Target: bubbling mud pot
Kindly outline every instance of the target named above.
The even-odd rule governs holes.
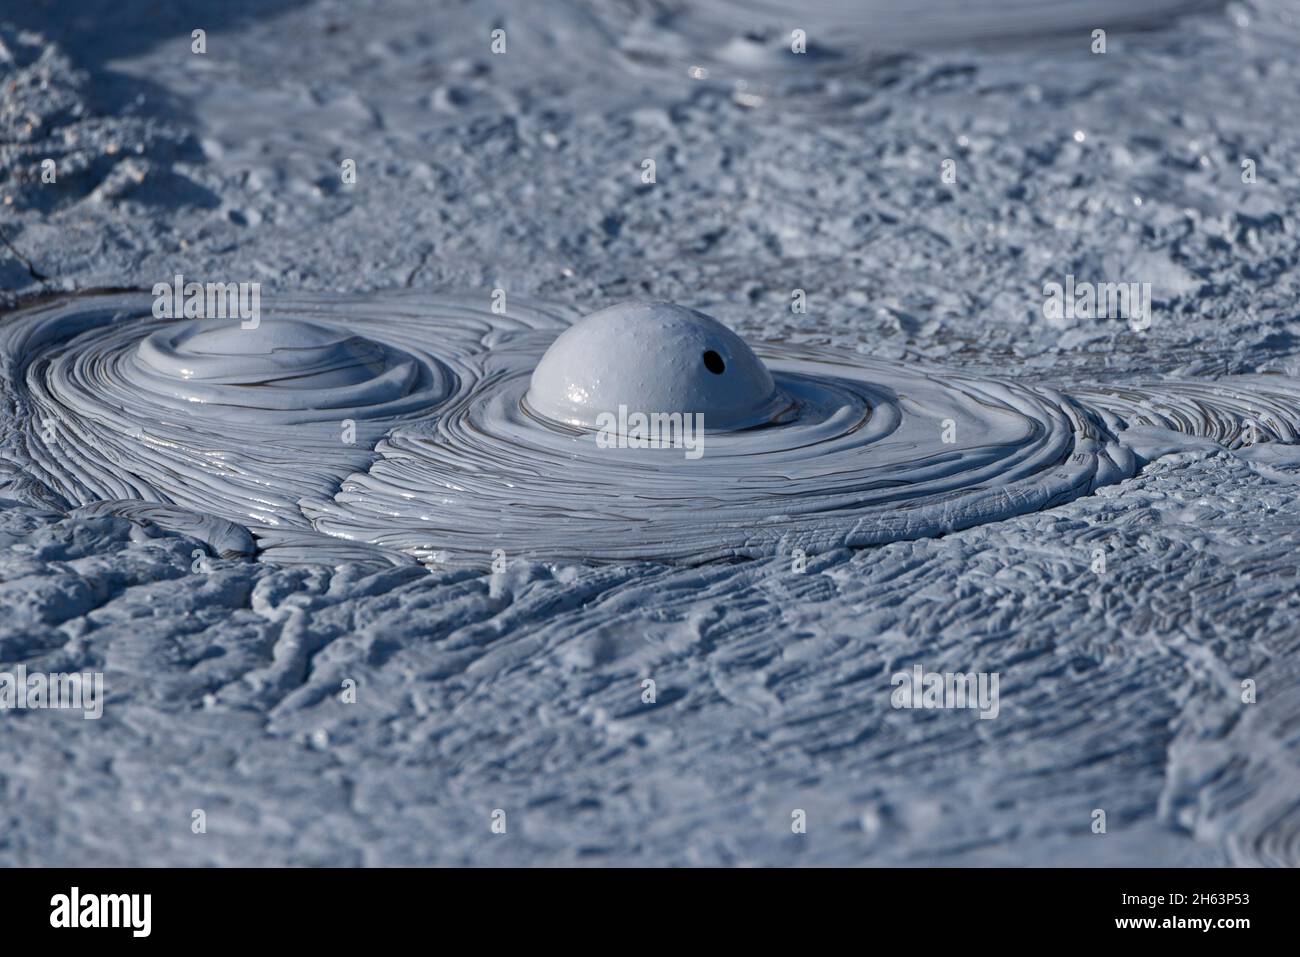
[[[931,536],[1051,507],[1132,476],[1150,459],[1167,451],[1295,441],[1300,433],[1300,381],[1271,375],[1062,391],[1005,380],[779,342],[750,345],[709,316],[669,303],[624,303],[587,316],[553,305],[515,302],[500,316],[475,298],[402,294],[276,300],[253,329],[232,320],[157,320],[144,295],[118,294],[57,300],[21,311],[0,324],[0,366],[10,431],[0,452],[0,496],[52,507],[107,512],[188,532],[228,556],[251,554],[276,562],[411,561],[480,565],[496,550],[537,561],[694,563],[866,546]],[[696,457],[671,442],[620,433],[638,413],[665,421],[701,421]]]

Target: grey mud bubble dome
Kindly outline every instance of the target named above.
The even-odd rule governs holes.
[[[768,371],[741,338],[709,316],[671,303],[632,303],[619,304],[592,314],[561,335],[547,350],[533,373],[525,402],[543,416],[572,425],[595,427],[597,416],[622,407],[644,411],[702,415],[712,429],[725,430],[756,426],[770,421],[782,407],[780,396]]]

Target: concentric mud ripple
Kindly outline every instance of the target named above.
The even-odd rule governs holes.
[[[472,387],[480,369],[462,358],[479,353],[495,335],[530,328],[527,319],[496,317],[483,307],[446,298],[434,309],[397,295],[386,298],[378,312],[364,301],[295,298],[266,305],[257,328],[242,328],[238,320],[170,320],[153,318],[151,297],[116,295],[61,301],[20,314],[0,325],[0,348],[8,410],[18,430],[5,443],[4,457],[73,506],[107,499],[170,503],[232,519],[264,537],[275,529],[310,529],[297,503],[306,495],[331,492],[347,474],[370,463],[375,442],[398,423],[429,415],[441,404]],[[554,317],[523,310],[536,324],[555,326]]]
[[[600,448],[594,433],[538,422],[521,404],[529,380],[522,370],[432,420],[399,428],[378,446],[379,457],[367,472],[350,477],[332,502],[307,505],[318,529],[419,554],[454,551],[590,560],[653,559],[699,561],[872,544],[932,535],[1063,501],[1132,472],[1133,461],[1084,410],[1064,398],[1054,401],[1009,383],[927,372],[869,358],[839,363],[834,356],[805,349],[757,349],[797,409],[787,422],[706,436],[704,454],[689,461],[681,449]]]
[[[334,563],[380,556],[485,566],[496,552],[535,560],[700,562],[861,546],[932,536],[1053,506],[1132,475],[1149,457],[1171,448],[1295,441],[1300,432],[1300,383],[1281,376],[1078,389],[1068,395],[1043,387],[813,348],[764,343],[753,350],[772,375],[756,394],[770,418],[725,430],[705,429],[698,459],[677,448],[604,447],[592,429],[549,420],[524,401],[537,362],[577,314],[513,301],[506,316],[492,313],[486,299],[392,295],[268,302],[257,329],[241,329],[237,320],[158,320],[147,296],[121,295],[64,300],[21,312],[0,323],[0,364],[10,431],[0,456],[0,496],[75,508],[105,501],[114,514],[138,515],[171,528],[205,530],[234,555],[245,551],[225,525],[183,519],[185,509],[248,527],[265,559]],[[609,369],[647,368],[646,383],[699,358],[700,339],[673,356],[685,336],[660,346],[641,340]],[[740,371],[743,343],[704,316],[700,335],[731,335],[731,366]],[[131,501],[166,506],[166,510],[131,509]]]
[[[1282,375],[1251,375],[1202,382],[1173,380],[1151,385],[1093,387],[1073,390],[1075,396],[1114,415],[1124,427],[1149,426],[1167,429],[1184,435],[1202,437],[1231,449],[1270,440],[1291,444],[1300,441],[1297,414],[1300,391],[1296,380]]]

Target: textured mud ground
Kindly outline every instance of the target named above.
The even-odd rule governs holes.
[[[786,560],[677,569],[647,564],[599,568],[512,564],[508,572],[285,568],[231,561],[191,574],[193,541],[112,518],[68,515],[10,502],[0,513],[0,666],[106,673],[104,719],[48,710],[0,714],[0,862],[23,864],[694,864],[1294,864],[1300,861],[1299,456],[1272,446],[1164,457],[1134,479],[1048,511],[931,540],[817,557],[798,575]],[[1089,52],[1090,17],[964,44],[962,36],[901,37],[906,53],[860,57],[811,33],[810,67],[694,47],[691,18],[644,3],[551,4],[293,3],[80,3],[71,11],[38,0],[0,7],[0,290],[7,300],[186,278],[262,281],[265,293],[400,288],[506,290],[594,309],[635,294],[708,310],[754,340],[788,338],[1065,384],[1158,375],[1297,370],[1297,214],[1300,210],[1300,14],[1293,3],[1233,4],[1110,31],[1105,55]],[[1142,335],[1118,320],[1043,321],[1042,283],[1065,277],[1152,282],[1155,325]],[[999,671],[1001,714],[891,709],[889,675],[918,663],[932,671]],[[487,33],[507,29],[508,54],[490,55]],[[789,312],[790,289],[808,290],[808,315]],[[207,55],[190,53],[190,30],[208,30]],[[41,184],[39,163],[56,158],[58,183]],[[791,834],[793,808],[807,810],[808,834]],[[357,160],[357,185],[339,183],[345,158]],[[495,808],[508,812],[508,834],[488,830]],[[657,184],[640,183],[645,157],[657,159]],[[1258,704],[1241,703],[1242,679],[1257,682]],[[657,704],[641,704],[643,679],[657,681]],[[338,700],[347,678],[359,683],[357,704]],[[191,833],[193,809],[207,812],[207,834]],[[956,160],[956,184],[939,179],[943,159]],[[1254,159],[1258,181],[1242,183],[1241,159]],[[1107,834],[1090,830],[1096,808],[1107,811]]]

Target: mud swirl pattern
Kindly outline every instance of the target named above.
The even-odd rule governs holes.
[[[374,444],[398,423],[426,416],[451,397],[472,387],[479,371],[459,358],[480,353],[496,334],[527,327],[525,320],[491,316],[488,310],[445,298],[435,313],[399,296],[386,298],[379,313],[367,311],[367,303],[303,299],[270,305],[255,328],[242,328],[238,320],[154,320],[151,297],[114,295],[59,302],[28,311],[0,327],[6,399],[18,428],[4,443],[11,484],[27,489],[26,497],[69,506],[116,500],[176,505],[221,517],[250,528],[264,547],[296,542],[306,558],[318,553],[326,562],[347,554],[319,544],[298,505],[303,496],[335,490],[344,477],[372,461]],[[541,313],[532,317],[543,326],[557,321]]]
[[[185,528],[236,554],[257,549],[269,560],[335,563],[363,558],[484,565],[495,550],[534,560],[700,562],[873,545],[936,535],[1053,506],[1129,477],[1161,451],[1295,440],[1300,431],[1300,386],[1282,375],[1080,390],[1072,393],[821,349],[767,343],[750,348],[709,317],[664,305],[614,310],[615,336],[570,309],[512,301],[506,314],[494,314],[486,297],[384,296],[279,300],[267,306],[257,328],[241,328],[237,320],[158,320],[146,295],[112,295],[55,301],[8,317],[0,329],[7,412],[17,428],[4,440],[0,495],[67,509],[90,506]],[[621,387],[633,400],[674,381],[714,383],[699,367],[702,346],[711,346],[735,427],[705,429],[698,459],[677,448],[606,447],[591,428],[537,412],[550,407],[539,363],[569,351],[566,396],[584,375],[583,396]]]
[[[368,472],[351,476],[334,500],[309,507],[319,529],[415,552],[457,547],[482,554],[499,547],[510,555],[562,558],[704,560],[871,544],[932,535],[1063,501],[1130,473],[1132,458],[1116,447],[1083,409],[1064,399],[1054,402],[1014,385],[955,376],[941,377],[869,359],[841,365],[830,356],[792,349],[763,355],[796,410],[789,422],[706,436],[704,455],[688,462],[680,449],[600,448],[592,434],[538,423],[522,407],[527,375],[503,377],[473,402],[460,405],[434,420],[400,428],[378,447],[379,456]]]

